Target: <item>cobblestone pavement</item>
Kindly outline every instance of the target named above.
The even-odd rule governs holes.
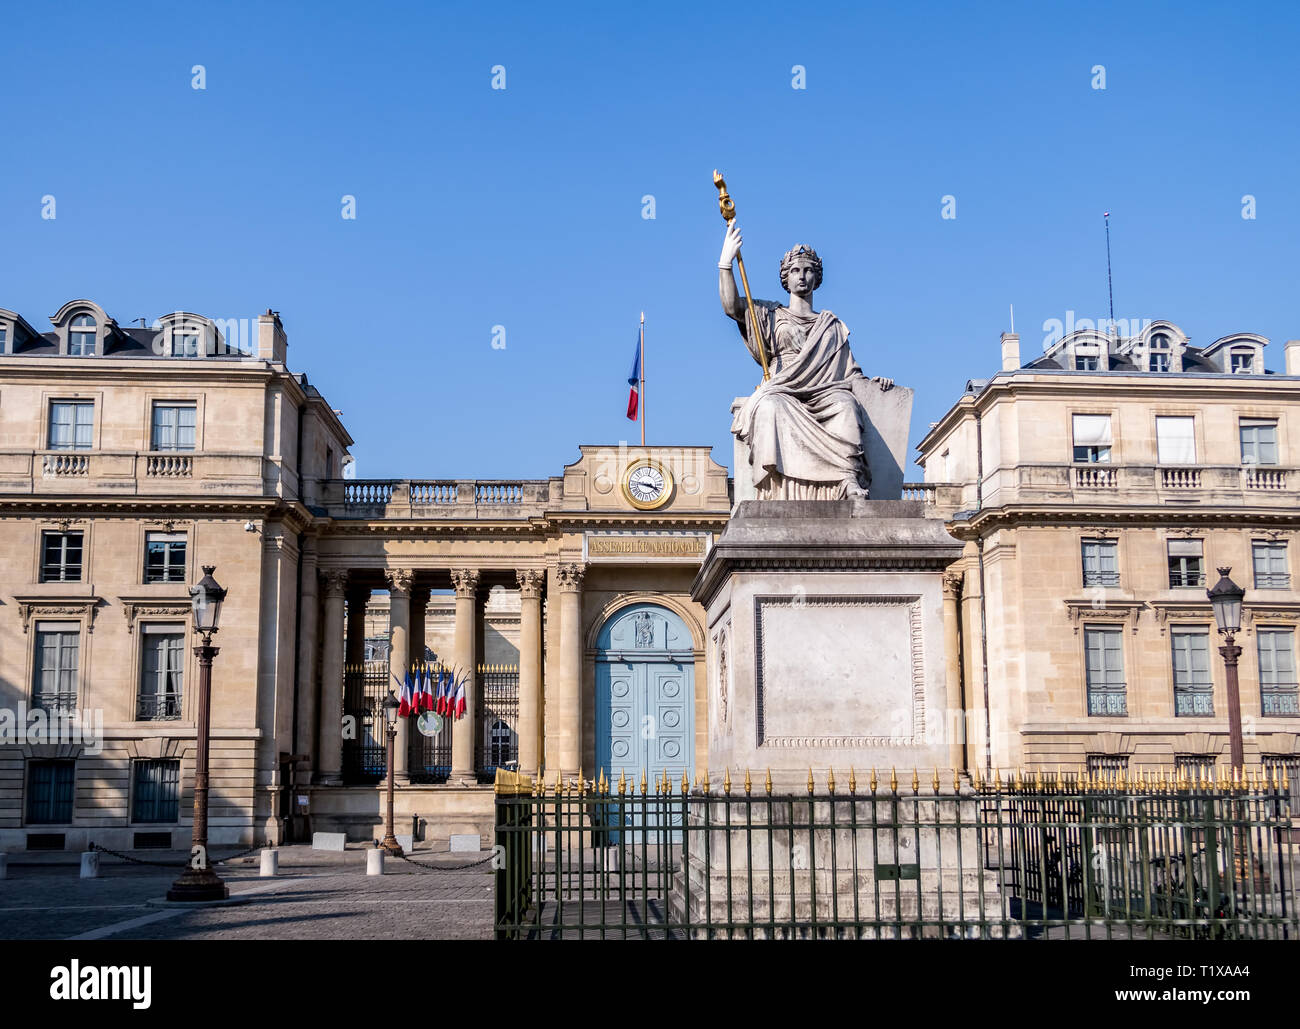
[[[129,865],[105,858],[101,879],[80,880],[78,865],[61,864],[10,866],[7,879],[0,880],[0,939],[490,939],[493,914],[493,880],[490,862],[465,869],[465,855],[415,858],[429,863],[456,866],[427,871],[390,859],[384,876],[367,877],[363,850],[325,855],[302,848],[282,848],[280,876],[260,879],[256,863],[218,866],[232,896],[248,895],[248,904],[197,909],[149,906],[148,901],[162,898],[180,870]]]

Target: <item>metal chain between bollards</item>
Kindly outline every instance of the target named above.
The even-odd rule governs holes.
[[[434,872],[448,870],[461,870],[476,867],[492,861],[495,855],[490,853],[488,857],[476,861],[458,865],[431,865],[413,860],[404,853],[393,855],[423,871]]]
[[[109,855],[133,864],[145,866],[169,868],[182,868],[191,867],[192,859],[179,862],[169,861],[154,861],[136,858],[124,853],[116,851],[99,844],[91,843],[90,849],[95,852]],[[217,865],[252,853],[265,848],[258,846],[253,846],[243,851],[210,861],[210,865]]]

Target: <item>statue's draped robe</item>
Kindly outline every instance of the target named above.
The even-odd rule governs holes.
[[[870,478],[862,445],[868,417],[850,388],[854,379],[864,377],[848,346],[849,328],[827,309],[807,319],[793,314],[781,304],[755,300],[754,307],[767,348],[770,377],[738,409],[731,429],[749,448],[754,482],[760,496],[792,498],[810,495],[806,483],[843,497],[842,483],[852,480],[867,488]],[[759,361],[757,343],[749,338],[747,316],[741,332],[754,359]]]

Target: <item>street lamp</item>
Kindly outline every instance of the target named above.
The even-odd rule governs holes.
[[[1211,602],[1219,632],[1226,640],[1219,650],[1224,659],[1226,669],[1231,763],[1234,770],[1244,769],[1244,746],[1242,732],[1238,670],[1238,659],[1243,651],[1235,643],[1235,634],[1240,630],[1242,603],[1245,592],[1229,578],[1230,566],[1219,567],[1220,581],[1207,594]]]
[[[402,855],[403,851],[394,834],[394,755],[399,707],[399,702],[390,688],[387,699],[382,704],[386,726],[387,748],[387,819],[386,834],[380,844],[381,848],[395,855]]]
[[[212,645],[212,636],[218,631],[221,608],[227,592],[213,577],[214,566],[203,566],[204,578],[190,589],[195,629],[202,637],[203,643],[194,647],[194,652],[199,659],[200,678],[198,700],[197,746],[194,788],[194,808],[191,861],[185,872],[175,881],[165,897],[172,901],[213,901],[229,898],[228,888],[212,868],[208,858],[207,833],[211,673],[213,659],[220,650]]]

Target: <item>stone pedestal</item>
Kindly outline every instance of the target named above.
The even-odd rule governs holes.
[[[950,740],[962,712],[949,712],[944,651],[943,572],[962,553],[962,545],[946,533],[942,520],[925,518],[921,501],[743,501],[703,563],[691,595],[707,609],[710,680],[709,771],[716,781],[728,766],[737,780],[748,768],[759,783],[769,768],[776,789],[804,792],[810,768],[821,792],[830,768],[845,783],[851,766],[864,781],[874,766],[887,779],[891,767],[910,778],[913,769],[950,768]]]

